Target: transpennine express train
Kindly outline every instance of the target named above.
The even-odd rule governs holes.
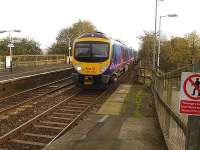
[[[75,40],[73,44],[72,54],[73,60],[72,58],[72,63],[76,71],[77,72],[72,74],[74,81],[81,87],[105,87],[110,83],[113,81],[116,81],[119,76],[124,72],[128,70],[128,66],[134,61],[135,55],[134,57],[135,52],[124,44],[118,41],[112,39],[105,36],[105,34],[97,32],[98,33],[86,33],[80,36]]]

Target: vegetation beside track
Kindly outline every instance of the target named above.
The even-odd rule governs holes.
[[[122,108],[121,113],[127,115],[135,117],[142,117],[143,115],[142,110],[140,110],[144,107],[142,106],[143,100],[149,100],[146,98],[150,96],[150,95],[149,91],[146,88],[146,86],[139,84],[133,84],[126,97],[124,101],[124,104]]]

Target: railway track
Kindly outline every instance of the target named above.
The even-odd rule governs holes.
[[[31,89],[18,93],[12,95],[4,98],[0,99],[0,115],[4,114],[10,111],[11,110],[15,109],[21,106],[34,101],[43,97],[47,95],[57,91],[65,87],[69,86],[73,84],[72,77],[68,77],[48,84],[47,84]]]
[[[22,124],[16,128],[6,133],[0,137],[0,149],[14,150],[18,150],[41,149],[46,147],[70,129],[74,127],[83,116],[89,112],[90,108],[94,108],[104,101],[106,96],[110,95],[114,90],[121,82],[127,76],[126,74],[121,77],[117,84],[114,84],[104,91],[90,90],[81,91],[80,89],[71,91],[70,96],[61,101],[47,110],[38,115]]]
[[[99,99],[101,99],[103,95],[105,95],[106,91],[102,92],[103,91],[90,91],[92,90],[83,91],[79,90],[71,96],[65,99],[56,105],[39,115],[28,121],[17,128],[4,135],[0,139],[1,148],[14,150],[21,149],[19,150],[28,149],[39,149],[43,148],[52,142],[59,137],[64,133],[75,125],[79,119],[81,119],[93,105],[97,103]]]

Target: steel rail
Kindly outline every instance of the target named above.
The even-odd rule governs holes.
[[[30,120],[21,125],[13,130],[7,133],[0,137],[0,144],[2,144],[13,137],[17,135],[16,134],[24,129],[28,126],[32,124],[39,119],[45,115],[51,112],[57,107],[65,102],[70,100],[73,97],[79,93],[81,92],[79,91],[75,92],[74,94],[60,102],[54,106],[50,108],[44,112],[36,116]]]
[[[107,94],[110,89],[109,87],[109,89],[100,93],[99,94],[99,90],[97,94],[96,94],[88,96],[88,94],[87,93],[80,96],[78,100],[77,101],[76,96],[82,92],[82,90],[79,90],[69,97],[65,99],[61,102],[50,108],[46,111],[42,113],[30,120],[13,130],[6,134],[1,137],[0,138],[0,144],[2,144],[6,142],[7,141],[11,140],[11,144],[14,140],[14,142],[19,141],[14,139],[13,138],[18,135],[20,138],[20,132],[23,133],[23,130],[26,129],[35,123],[42,122],[41,120],[50,114],[54,111],[56,111],[60,106],[61,108],[65,105],[64,103],[68,102],[69,106],[64,106],[70,108],[74,111],[71,112],[75,114],[75,118],[70,121],[70,122],[65,123],[66,126],[64,127],[63,128],[58,134],[54,135],[54,138],[47,143],[44,144],[48,145],[50,144],[54,141],[68,130],[73,127],[73,125],[79,121],[88,111],[93,106],[98,103],[101,98]],[[30,145],[32,143],[33,145],[31,146],[34,146],[34,142],[30,142],[28,141]],[[92,100],[91,104],[90,102],[89,104],[89,100]],[[116,85],[112,86],[109,86],[112,88]],[[79,106],[74,106],[74,104],[76,104]],[[43,133],[39,136],[42,137]],[[85,100],[85,104],[83,106],[83,104]],[[69,111],[69,109],[66,109],[66,111]],[[97,98],[93,99],[97,96]],[[23,139],[22,142],[24,142]]]
[[[55,138],[51,140],[45,147],[45,148],[49,146],[51,144],[57,139],[65,133],[66,133],[66,131],[70,129],[79,119],[81,119],[84,114],[91,108],[93,107],[91,106],[93,106],[104,96],[109,92],[107,90],[105,91],[96,98],[94,102],[90,104],[87,108],[85,108],[83,112],[80,114],[69,124],[55,137],[53,137]]]
[[[61,89],[74,84],[74,82],[69,82],[71,83],[68,83],[59,87],[55,89],[49,90],[51,91],[45,92],[45,93],[32,98],[27,100],[25,100],[22,102],[15,105],[12,105],[4,109],[0,110],[0,114],[1,114],[5,113],[11,110],[26,104],[31,102],[35,100],[45,96],[52,93],[57,91]],[[62,79],[58,81],[51,83],[47,85],[45,85],[38,87],[37,90],[43,88],[48,87],[46,86],[52,85],[59,82],[63,82],[65,80],[71,79],[71,77],[67,77],[69,78]],[[34,90],[32,88],[32,90],[28,90],[28,92],[30,92]],[[35,89],[36,90],[35,88],[34,91]]]
[[[39,90],[38,89],[46,87],[51,85],[54,84],[61,82],[68,79],[73,78],[71,77],[66,77],[68,78],[64,78],[50,83],[41,85],[42,86],[37,86],[37,87],[22,91],[23,92],[14,93],[16,94],[11,95],[1,98],[0,99],[0,103],[4,101],[9,98],[17,96],[21,94],[28,93],[26,92],[31,92],[35,90]]]
[[[82,92],[82,90],[79,90],[74,93],[69,97],[60,102],[46,111],[40,114],[13,130],[8,133],[7,133],[0,137],[0,144],[4,144],[3,147],[8,146],[15,146],[20,147],[24,145],[22,144],[27,144],[28,148],[34,148],[31,146],[39,146],[40,148],[44,148],[44,147],[49,145],[54,141],[61,136],[67,131],[72,128],[74,124],[78,122],[83,116],[83,115],[87,113],[90,108],[101,101],[98,100],[103,100],[103,98],[106,94],[110,93],[110,90],[116,88],[120,83],[120,79],[117,84],[112,84],[107,90],[103,91],[98,91],[98,92],[94,94],[89,91],[89,93]],[[48,124],[48,119],[46,118],[57,118],[63,119],[67,121],[64,126],[58,127],[60,126],[52,126],[52,124],[56,123],[57,125],[60,124],[64,124],[62,122],[53,120],[51,123],[51,119],[49,121],[50,121],[50,125]],[[32,141],[31,138],[33,135],[34,131],[40,132],[38,136],[37,132],[34,136],[37,136],[37,138],[41,138],[46,137],[50,138],[49,140],[45,142],[40,142],[43,141],[42,139],[37,142]],[[50,133],[50,130],[41,132],[42,131],[37,131],[38,127],[42,129],[49,128],[49,127],[53,130],[59,130],[56,134],[52,132],[54,138],[46,133]],[[22,136],[26,134],[30,136],[31,136],[30,139],[26,137],[26,138]],[[25,128],[30,133],[24,133]],[[43,125],[43,122],[45,122],[49,125]],[[57,114],[57,115],[61,114],[61,116],[56,116],[53,114]],[[70,116],[72,115],[75,117],[66,117],[66,116]],[[119,78],[121,79],[124,77],[122,76]],[[63,114],[65,117],[62,117]],[[25,138],[24,140],[22,139]]]

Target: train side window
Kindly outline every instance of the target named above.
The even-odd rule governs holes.
[[[117,55],[117,62],[120,63],[121,63],[122,56],[122,52],[121,49],[122,51],[121,46],[118,46]]]
[[[124,52],[124,59],[127,60],[127,52],[126,54],[127,50],[125,47]]]
[[[112,50],[112,58],[111,56],[112,61],[114,61],[114,57],[115,53],[114,54],[115,49],[115,45],[113,45]]]
[[[122,49],[123,55],[122,56],[124,61],[125,54],[125,51],[123,47]]]
[[[126,50],[127,49],[123,48],[123,61],[127,60],[126,59],[125,56],[126,58],[125,54]]]
[[[129,59],[128,50],[127,48],[126,50],[126,60],[128,60]]]
[[[114,64],[117,64],[117,55],[116,50],[117,52],[117,46],[115,45],[113,45],[112,56],[112,60]]]

